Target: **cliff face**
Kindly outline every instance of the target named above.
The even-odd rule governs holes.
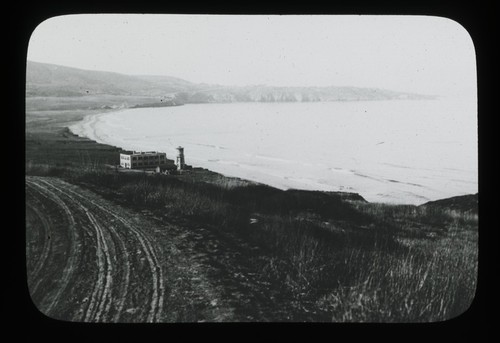
[[[227,87],[216,89],[209,89],[198,91],[185,99],[188,101],[199,102],[304,102],[327,101],[348,101],[371,100],[410,99],[427,99],[431,97],[414,94],[402,93],[387,90],[368,88],[346,87],[283,87],[261,86],[250,86],[246,87]]]

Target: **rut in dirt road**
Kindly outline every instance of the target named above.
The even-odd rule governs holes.
[[[282,300],[277,290],[271,288],[271,283],[253,263],[254,247],[232,235],[188,224],[172,224],[169,218],[142,214],[105,199],[93,191],[53,177],[26,176],[26,240],[28,288],[35,306],[43,313],[53,318],[70,321],[85,322],[154,322],[245,321],[286,319],[295,308],[286,299]]]
[[[161,322],[164,315],[165,291],[165,271],[162,265],[162,250],[154,239],[146,231],[134,226],[123,214],[113,210],[111,206],[101,199],[90,197],[75,186],[54,178],[27,177],[26,182],[27,208],[27,237],[27,245],[28,283],[32,299],[39,310],[43,313],[54,318],[73,321],[104,322]]]

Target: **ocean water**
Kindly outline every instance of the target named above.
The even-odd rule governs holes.
[[[438,100],[406,100],[342,102],[192,104],[176,107],[130,109],[89,116],[70,128],[74,133],[105,143],[132,150],[156,150],[166,152],[168,158],[174,159],[177,145],[185,148],[186,163],[205,168],[227,175],[253,180],[283,189],[291,188],[313,190],[357,192],[370,202],[418,204],[447,197],[478,192],[477,106],[475,101],[464,99],[442,99]]]

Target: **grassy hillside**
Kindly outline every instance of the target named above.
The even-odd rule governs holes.
[[[452,198],[426,204],[422,206],[369,203],[357,194],[296,191],[286,191],[226,177],[199,168],[186,175],[155,175],[117,172],[105,165],[118,163],[118,149],[73,136],[64,127],[66,122],[74,120],[85,113],[68,111],[47,116],[46,111],[31,117],[26,138],[26,173],[32,175],[56,176],[90,189],[112,201],[134,210],[139,218],[144,215],[171,223],[178,223],[192,230],[208,230],[220,240],[229,241],[240,248],[238,256],[226,263],[234,268],[229,278],[234,282],[246,282],[237,278],[240,263],[255,265],[260,272],[252,277],[259,282],[262,293],[287,305],[285,320],[304,321],[421,322],[445,320],[458,315],[466,310],[474,298],[477,274],[478,234],[477,195]],[[215,271],[221,262],[215,258],[211,262]],[[216,274],[214,278],[222,280],[223,276]]]
[[[347,202],[335,197],[310,195],[310,199],[305,200],[295,194],[272,189],[261,189],[257,186],[227,187],[223,185],[184,181],[177,177],[113,173],[94,166],[84,169],[50,168],[42,171],[31,168],[30,172],[55,175],[91,189],[112,200],[136,210],[138,214],[146,212],[174,223],[182,223],[194,230],[199,228],[258,249],[252,254],[243,256],[246,262],[257,266],[261,272],[254,277],[272,281],[266,287],[269,294],[292,304],[296,312],[289,314],[291,320],[385,322],[423,322],[449,319],[464,312],[472,302],[475,293],[477,269],[477,217],[459,213],[452,215],[445,211],[424,211],[413,206],[395,206],[354,201]],[[230,263],[237,271],[239,262],[235,260]]]
[[[163,78],[159,80],[138,77],[116,73],[99,71],[91,71],[49,64],[38,63],[29,61],[27,62],[26,85],[26,93],[27,97],[38,96],[43,96],[70,97],[92,95],[160,96],[169,91],[179,91],[179,80],[170,83],[168,78]]]
[[[109,72],[84,70],[80,69],[28,61],[27,65],[26,88],[27,106],[29,110],[84,109],[95,108],[100,106],[123,107],[133,107],[138,105],[159,106],[167,104],[177,105],[191,103],[261,102],[298,102],[321,101],[347,101],[403,99],[426,99],[431,97],[421,95],[397,92],[373,88],[347,87],[279,87],[259,85],[242,87],[204,84],[197,84],[174,77],[149,75],[135,76]]]
[[[429,208],[433,208],[439,210],[444,210],[462,212],[470,213],[472,215],[478,215],[478,193],[474,194],[463,196],[459,196],[433,201],[431,201],[421,205],[421,207]]]

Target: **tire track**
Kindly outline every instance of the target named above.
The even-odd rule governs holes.
[[[148,262],[151,273],[152,281],[152,293],[149,313],[147,319],[148,322],[157,322],[161,320],[161,316],[163,312],[164,294],[164,278],[161,266],[158,259],[156,250],[148,237],[127,220],[114,212],[107,209],[96,202],[68,188],[62,189],[54,184],[54,180],[39,180],[53,188],[59,192],[69,197],[80,207],[85,208],[87,213],[91,213],[81,203],[73,198],[69,193],[73,194],[96,207],[100,209],[101,211],[110,215],[126,226],[139,242]],[[115,315],[114,320],[118,320],[124,305],[125,296],[122,296],[119,306],[119,310]],[[91,222],[98,224],[94,217],[92,216]],[[129,278],[129,269],[126,273],[127,283]],[[114,231],[116,237],[121,241],[121,237]]]
[[[155,250],[150,241],[143,233],[138,230],[129,222],[121,217],[109,212],[125,225],[133,232],[135,233],[146,253],[146,257],[148,260],[153,280],[153,293],[150,313],[147,319],[148,322],[160,322],[163,311],[164,295],[164,278],[161,266],[156,255]],[[109,211],[106,209],[101,207],[104,211]],[[97,203],[96,206],[100,207]]]
[[[53,309],[58,303],[62,294],[66,289],[75,269],[76,261],[79,257],[80,251],[77,244],[79,240],[75,227],[76,222],[75,219],[67,205],[53,192],[39,184],[35,181],[30,179],[26,179],[26,184],[42,196],[53,201],[63,209],[69,221],[69,230],[71,237],[69,245],[69,256],[64,267],[60,281],[60,285],[56,290],[52,300],[45,310],[46,314],[51,314]]]
[[[137,229],[127,220],[93,201],[94,200],[87,199],[81,195],[69,189],[67,190],[81,197],[90,202],[98,208],[114,217],[130,229],[131,232],[135,234],[145,253],[150,267],[153,281],[153,292],[151,304],[151,310],[147,319],[148,322],[160,321],[161,315],[163,311],[164,295],[164,290],[163,273],[154,248],[151,242],[144,233]]]
[[[38,288],[41,281],[39,277],[40,272],[46,261],[48,257],[52,247],[51,240],[48,238],[52,235],[51,226],[45,216],[34,206],[30,204],[26,204],[30,209],[36,216],[42,225],[43,231],[43,243],[42,250],[33,269],[30,273],[30,279],[35,281],[35,283],[31,285],[31,290],[32,294],[36,293]]]
[[[115,315],[113,318],[113,322],[119,322],[127,296],[128,292],[128,288],[130,283],[130,262],[129,253],[127,249],[123,240],[113,228],[114,227],[110,226],[110,232],[112,232],[117,239],[119,244],[120,250],[124,256],[122,260],[121,259],[123,271],[123,281],[120,285],[119,296],[117,300],[117,303]]]
[[[163,311],[164,295],[164,279],[162,270],[154,248],[151,242],[144,233],[137,229],[127,220],[113,212],[105,208],[91,200],[86,199],[98,208],[114,217],[130,229],[131,232],[134,233],[140,243],[142,248],[146,255],[151,271],[153,282],[153,293],[151,303],[151,309],[147,319],[148,322],[159,322]],[[71,190],[67,190],[69,191],[83,198],[80,194],[76,193]]]
[[[98,272],[97,279],[91,294],[89,304],[85,312],[84,321],[105,321],[105,317],[109,317],[112,304],[116,303],[117,309],[112,321],[118,322],[127,296],[130,277],[130,271],[129,254],[127,249],[123,240],[112,226],[108,227],[105,230],[91,211],[67,192],[51,183],[45,180],[39,180],[43,183],[69,198],[75,207],[83,211],[94,230],[96,242],[96,252]],[[118,295],[114,297],[112,295],[113,277],[112,275],[115,270],[114,266],[117,262],[116,256],[113,256],[115,263],[112,262],[112,258],[109,245],[115,246],[115,241],[118,241],[118,246],[124,257],[120,264],[123,269],[123,281],[120,285]],[[71,191],[71,193],[78,195],[80,194]]]
[[[110,290],[113,281],[112,274],[112,265],[108,246],[102,229],[92,214],[82,204],[81,206],[95,229],[97,242],[97,250],[96,254],[98,259],[98,277],[85,317],[85,321],[99,321],[101,315],[103,310],[106,309],[105,313],[108,313],[111,305]],[[106,301],[108,301],[108,305],[105,308]]]

